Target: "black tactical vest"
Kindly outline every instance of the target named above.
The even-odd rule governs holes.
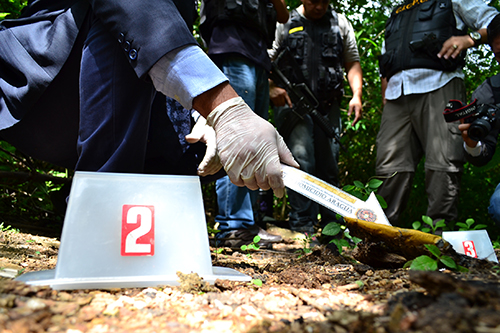
[[[203,10],[200,21],[200,32],[207,43],[210,39],[213,28],[216,24],[222,24],[227,23],[244,25],[261,33],[269,48],[271,48],[274,39],[277,20],[277,14],[272,3],[268,0],[203,0]]]
[[[314,21],[306,19],[295,10],[292,11],[289,21],[284,25],[286,36],[281,48],[287,47],[293,57],[293,63],[284,61],[278,65],[286,77],[293,83],[306,83],[319,101],[319,112],[325,113],[335,98],[340,98],[343,94],[343,83],[344,79],[342,67],[343,61],[343,42],[338,23],[337,13],[330,8],[322,19]]]
[[[452,71],[465,65],[465,52],[455,59],[438,58],[437,55],[441,49],[444,42],[452,36],[465,35],[466,29],[459,31],[456,27],[456,22],[453,11],[451,0],[410,0],[394,9],[386,24],[385,40],[387,52],[379,57],[379,63],[382,76],[388,79],[393,75],[401,70],[413,68],[426,68],[447,71]]]

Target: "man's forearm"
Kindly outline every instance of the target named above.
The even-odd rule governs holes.
[[[212,110],[222,103],[230,99],[238,96],[237,94],[228,82],[223,82],[217,86],[199,95],[193,99],[193,108],[206,118]]]
[[[362,69],[360,63],[361,62],[356,61],[355,62],[347,63],[346,66],[347,76],[349,84],[353,93],[353,97],[362,98]]]
[[[289,13],[286,6],[285,0],[271,0],[277,13],[277,21],[281,23],[285,23],[288,21],[289,17]]]

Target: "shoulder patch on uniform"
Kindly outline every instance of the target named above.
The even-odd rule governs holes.
[[[302,26],[298,26],[300,27],[296,27],[289,30],[289,34],[292,34],[296,32],[303,31],[304,29],[304,27]]]

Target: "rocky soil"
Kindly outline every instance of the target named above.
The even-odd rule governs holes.
[[[47,287],[33,287],[13,279],[17,274],[56,268],[59,239],[24,232],[0,231],[0,332],[24,333],[29,332],[215,332],[364,332],[500,332],[500,267],[490,263],[472,265],[467,273],[458,273],[445,270],[438,272],[411,271],[402,268],[378,269],[359,262],[353,258],[350,250],[345,248],[342,254],[323,245],[316,247],[309,253],[305,253],[305,241],[289,239],[272,250],[243,251],[211,248],[213,265],[233,268],[252,277],[254,282],[235,282],[219,280],[210,286],[193,274],[179,274],[180,285],[106,290],[87,290],[57,291]]]

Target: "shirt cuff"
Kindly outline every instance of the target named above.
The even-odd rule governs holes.
[[[475,147],[469,147],[464,141],[464,148],[468,154],[474,157],[476,157],[480,155],[482,151],[482,143],[480,140]]]
[[[149,72],[150,77],[153,82],[155,89],[170,97],[174,98],[185,108],[189,110],[192,106],[193,99],[197,96],[215,87],[224,82],[229,80],[222,72],[210,59],[202,49],[195,45],[188,45],[176,49],[168,53],[164,56],[153,66]]]

